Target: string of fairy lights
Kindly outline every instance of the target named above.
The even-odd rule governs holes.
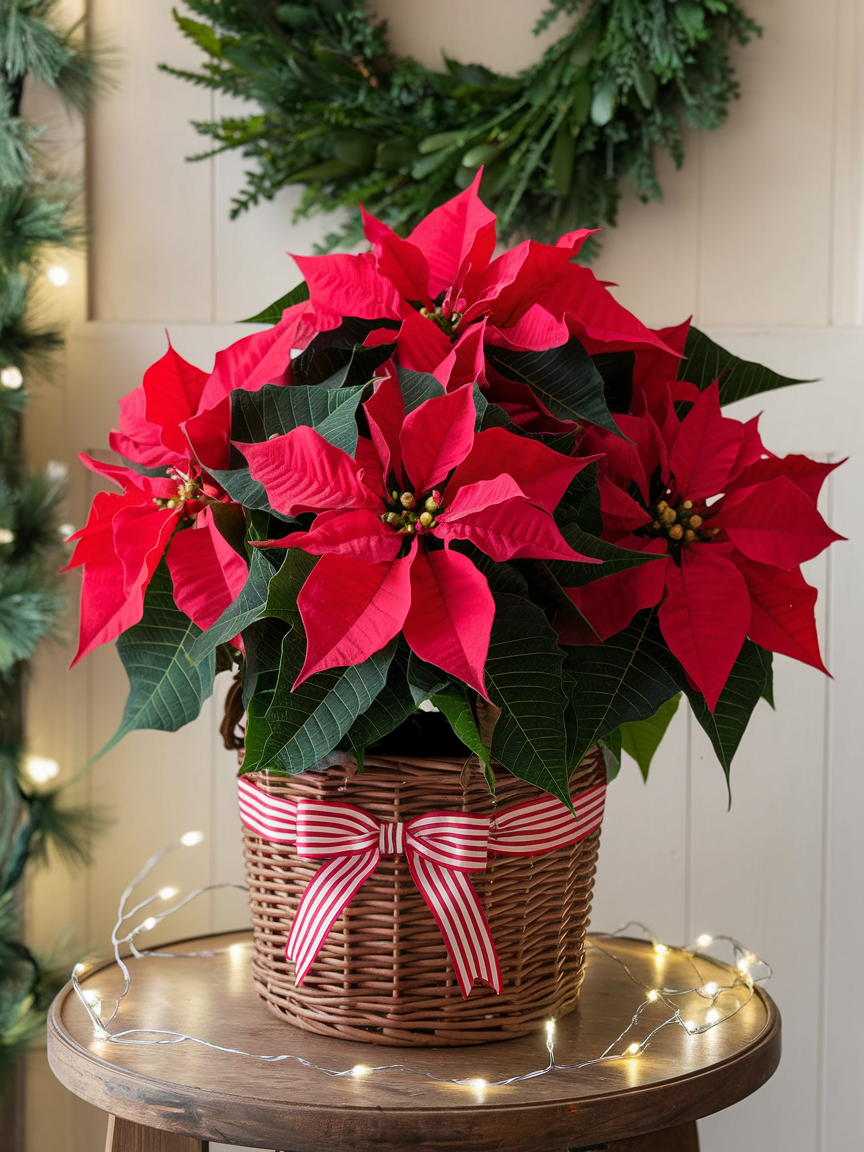
[[[195,952],[173,952],[139,948],[135,941],[197,898],[214,890],[231,889],[246,891],[245,885],[229,882],[212,884],[194,890],[177,900],[178,889],[166,886],[127,908],[135,891],[168,853],[200,844],[205,839],[202,832],[192,831],[152,855],[122,893],[111,938],[114,959],[123,977],[123,988],[106,1015],[99,994],[82,987],[80,980],[94,965],[85,961],[74,965],[71,983],[90,1020],[95,1040],[115,1045],[154,1046],[188,1043],[231,1055],[268,1063],[292,1062],[328,1077],[359,1079],[385,1073],[398,1073],[471,1089],[481,1103],[488,1088],[502,1087],[554,1073],[575,1072],[602,1063],[637,1059],[661,1031],[673,1025],[694,1036],[719,1026],[742,1009],[753,998],[755,988],[773,975],[771,966],[731,936],[702,934],[689,946],[674,946],[659,942],[647,926],[632,920],[613,933],[590,937],[586,944],[620,966],[632,983],[642,990],[642,999],[625,1028],[599,1054],[575,1064],[560,1063],[555,1056],[556,1021],[545,1022],[546,1063],[533,1070],[490,1082],[478,1077],[448,1077],[404,1063],[376,1065],[357,1064],[343,1069],[321,1066],[295,1053],[266,1054],[244,1051],[179,1031],[147,1028],[111,1029],[132,986],[132,974],[120,951],[126,945],[133,958],[152,957],[164,959],[188,959],[244,950],[243,943]],[[693,983],[685,988],[646,984],[614,949],[613,940],[635,929],[651,940],[656,955],[684,958],[693,974]],[[702,978],[699,950],[719,943],[731,948],[734,963],[726,964],[711,957],[710,966],[728,971],[728,983]],[[661,1003],[670,1013],[639,1039],[645,1013]],[[684,999],[696,996],[703,1014],[681,1008]],[[169,905],[156,913],[152,909],[157,903]],[[135,919],[150,908],[142,920]]]

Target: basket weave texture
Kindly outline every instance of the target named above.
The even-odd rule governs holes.
[[[299,900],[321,861],[300,859],[290,847],[270,843],[244,828],[244,845],[254,936],[253,974],[256,990],[273,1013],[296,1026],[320,1034],[395,1046],[462,1046],[521,1036],[574,1009],[584,970],[584,949],[600,830],[578,843],[533,858],[490,855],[485,872],[470,873],[471,882],[481,899],[500,961],[504,986],[501,995],[479,983],[464,1001],[437,925],[414,882],[404,857],[384,857],[331,929],[301,988],[294,985],[293,964],[285,959],[285,947]],[[492,799],[477,760],[368,757],[364,771],[353,775],[346,764],[289,777],[251,774],[249,779],[265,792],[288,798],[311,798],[353,804],[383,821],[404,821],[437,809],[492,814],[497,810],[546,794],[501,769],[496,770],[496,797]],[[575,771],[570,784],[573,795],[606,781],[605,765],[599,749],[592,749]]]

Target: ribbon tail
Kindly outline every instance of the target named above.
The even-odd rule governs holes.
[[[295,985],[301,985],[309,968],[314,961],[333,924],[367,878],[376,868],[380,858],[379,848],[375,847],[365,852],[339,856],[322,865],[306,888],[294,918],[286,949],[286,958],[295,963]]]
[[[503,986],[500,967],[488,923],[477,896],[465,872],[432,861],[419,852],[409,850],[407,854],[409,865],[415,882],[438,925],[454,968],[463,997],[467,999],[476,979],[480,979],[500,994]]]

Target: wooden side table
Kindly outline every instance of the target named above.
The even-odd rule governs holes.
[[[573,1071],[560,1071],[505,1087],[472,1087],[441,1083],[397,1070],[334,1079],[292,1060],[273,1064],[188,1043],[130,1047],[95,1038],[90,1021],[70,984],[56,997],[49,1020],[48,1052],[52,1070],[69,1089],[111,1114],[106,1152],[204,1152],[208,1140],[292,1152],[414,1152],[418,1146],[436,1152],[576,1152],[699,1152],[695,1120],[725,1108],[755,1091],[775,1072],[780,1056],[780,1017],[771,999],[760,990],[734,1016],[706,1033],[691,1035],[679,1026],[664,1027],[642,1054]],[[227,949],[207,958],[130,960],[134,984],[111,1031],[138,1027],[176,1030],[249,1053],[292,1053],[320,1067],[341,1070],[359,1065],[405,1064],[446,1077],[494,1081],[542,1067],[546,1059],[543,1033],[467,1049],[394,1049],[329,1038],[298,1030],[271,1016],[253,990],[250,969],[251,933],[242,932],[183,942],[169,950]],[[621,966],[600,951],[592,950],[578,1010],[556,1024],[555,1061],[575,1065],[598,1056],[623,1029],[646,995]],[[700,956],[697,971],[680,954],[659,955],[645,942],[615,938],[614,951],[648,985],[686,987],[711,981],[728,983],[728,971]],[[89,972],[81,984],[108,1005],[123,986],[116,964],[108,963]],[[670,1012],[658,1002],[644,1012],[641,1039]]]

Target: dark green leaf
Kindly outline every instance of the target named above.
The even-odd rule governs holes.
[[[377,346],[364,349],[364,341],[371,331],[382,328],[392,328],[395,336],[399,326],[396,321],[345,317],[339,327],[322,332],[315,336],[304,351],[291,362],[293,385],[315,386],[330,383],[335,375],[355,363],[355,374],[359,373],[362,378],[350,380],[352,384],[365,383],[371,376],[390,346]]]
[[[415,409],[426,400],[445,395],[445,390],[435,377],[430,374],[398,367],[397,371],[404,402],[406,415]]]
[[[243,634],[246,655],[243,667],[243,699],[247,712],[245,736],[245,754],[241,774],[255,771],[260,762],[262,752],[271,731],[265,717],[277,685],[281,656],[282,642],[289,628],[282,620],[266,618],[253,623]]]
[[[610,543],[583,531],[576,522],[562,526],[561,534],[569,545],[578,553],[603,561],[599,564],[576,561],[547,561],[550,571],[563,587],[581,587],[594,581],[646,563],[665,563],[665,555],[633,551]]]
[[[620,727],[599,740],[599,745],[605,762],[607,784],[617,777],[620,771],[622,752],[622,730]]]
[[[259,323],[275,325],[281,320],[284,310],[296,304],[308,300],[310,296],[308,286],[305,281],[301,282],[283,296],[256,315],[238,322],[243,323]]]
[[[356,758],[359,767],[363,767],[366,748],[390,733],[411,716],[417,709],[415,693],[407,679],[406,672],[408,659],[401,645],[388,669],[386,683],[367,709],[359,715],[348,730],[345,740]]]
[[[569,778],[564,720],[567,701],[561,687],[563,654],[554,631],[539,608],[521,597],[504,594],[496,596],[496,609],[486,666],[486,681],[491,700],[501,711],[493,732],[491,751],[492,758],[506,767],[515,775],[536,785],[570,805]]]
[[[578,763],[592,745],[622,724],[642,720],[654,715],[660,706],[681,690],[684,674],[678,661],[673,657],[663,639],[653,611],[638,613],[628,628],[610,638],[601,645],[567,649],[565,668],[570,678],[571,713],[568,726],[571,742],[568,750],[571,765]]]
[[[443,690],[449,682],[449,676],[438,668],[419,658],[414,652],[410,651],[407,660],[407,680],[415,706],[430,698],[436,693]]]
[[[490,345],[485,345],[486,357],[505,378],[528,384],[555,417],[562,420],[588,421],[615,433],[621,435],[606,403],[603,378],[588,353],[578,339],[572,337],[566,344],[546,351],[521,351]]]
[[[601,535],[604,527],[601,512],[599,487],[597,482],[598,467],[595,461],[578,472],[571,482],[554,514],[555,521],[562,530],[565,524],[575,523],[584,531],[596,537]]]
[[[174,732],[198,716],[204,701],[212,694],[215,668],[213,651],[195,665],[190,658],[191,648],[202,630],[174,605],[172,581],[164,559],[157,568],[146,592],[142,620],[117,637],[117,648],[129,678],[130,690],[119,730],[97,755],[102,756],[130,731],[145,728]]]
[[[720,380],[719,394],[721,406],[756,394],[813,380],[788,378],[754,362],[749,362],[731,354],[692,325],[689,330],[684,352],[686,359],[682,360],[678,372],[678,379],[693,382],[703,391],[715,380]]]
[[[347,363],[331,376],[321,381],[319,386],[326,389],[338,389],[362,386],[373,383],[376,370],[392,356],[396,347],[395,342],[368,347],[358,344],[352,348]]]
[[[609,412],[625,414],[630,413],[633,391],[633,377],[636,359],[635,353],[630,350],[595,354],[591,358],[604,381],[604,394]]]
[[[252,478],[248,466],[239,465],[228,469],[207,468],[208,474],[216,480],[233,500],[247,509],[261,510],[276,514],[270,505],[265,488],[260,482]],[[286,517],[286,523],[292,522]],[[243,459],[238,452],[238,459]]]
[[[267,599],[268,584],[275,570],[261,549],[256,548],[251,551],[249,572],[246,583],[238,596],[209,628],[199,636],[191,648],[189,658],[193,663],[197,663],[211,655],[219,645],[232,639],[260,617]]]
[[[232,440],[242,443],[260,443],[303,426],[313,428],[328,442],[352,455],[356,451],[357,433],[355,413],[364,390],[363,386],[331,388],[300,386],[283,386],[268,384],[255,393],[239,389],[232,393]]]
[[[266,603],[261,615],[280,619],[293,627],[300,619],[297,601],[300,591],[319,558],[312,556],[297,548],[292,548],[287,550],[282,564],[270,581]]]
[[[680,693],[664,703],[653,716],[643,720],[622,724],[619,729],[623,749],[636,761],[645,780],[647,780],[652,759],[679,705],[681,697]]]
[[[510,562],[526,579],[529,587],[531,600],[543,609],[550,624],[555,630],[561,644],[600,644],[599,636],[553,574],[547,561],[536,559],[518,559]]]
[[[775,709],[774,686],[773,654],[766,651],[765,655],[767,658],[768,667],[765,684],[762,692],[762,696],[772,709]]]
[[[260,767],[268,767],[275,764],[291,774],[312,768],[337,746],[357,718],[367,711],[384,686],[396,645],[395,641],[359,665],[316,673],[293,688],[305,660],[306,638],[298,621],[283,640],[278,682],[266,715],[266,721],[270,731],[260,757]]]
[[[708,735],[729,784],[731,763],[754,709],[765,689],[772,655],[746,638],[713,713],[709,711],[703,696],[687,684],[683,686],[697,720]],[[729,797],[731,805],[731,787]]]
[[[447,688],[431,697],[431,701],[447,718],[454,732],[470,751],[476,755],[487,770],[490,765],[490,750],[484,746],[464,685],[451,682]]]

